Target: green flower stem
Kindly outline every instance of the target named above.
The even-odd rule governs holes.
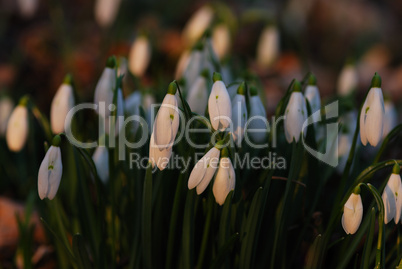
[[[379,150],[376,155],[375,160],[374,158],[373,164],[379,163],[378,162],[387,146],[390,141],[401,131],[402,131],[402,124],[400,124],[394,128],[386,137],[383,141]]]
[[[115,268],[116,258],[116,227],[115,222],[116,214],[115,210],[116,206],[115,201],[115,177],[116,173],[115,164],[115,154],[114,148],[108,148],[109,154],[109,183],[111,198],[111,246],[112,264],[112,268]]]
[[[208,246],[208,242],[213,214],[214,208],[214,198],[212,194],[213,193],[209,193],[208,202],[207,216],[205,222],[202,240],[200,252],[196,268],[204,268],[203,264],[205,260],[205,256]]]

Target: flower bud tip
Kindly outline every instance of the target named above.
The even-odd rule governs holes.
[[[371,88],[381,88],[381,85],[382,81],[380,76],[379,76],[377,72],[376,72],[373,77],[371,83]]]
[[[216,72],[214,72],[213,75],[213,82],[220,81],[222,81],[222,77],[220,73]]]
[[[237,94],[246,95],[247,86],[246,82],[243,81],[239,86],[237,90]]]
[[[170,94],[174,95],[176,94],[177,88],[176,81],[174,81],[170,83],[168,89],[167,93]]]

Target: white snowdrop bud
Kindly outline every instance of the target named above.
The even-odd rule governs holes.
[[[72,79],[70,75],[67,75],[63,83],[59,88],[56,93],[52,101],[50,114],[51,128],[53,133],[56,134],[64,132],[65,128],[70,128],[71,122],[65,122],[66,117],[69,111],[73,108],[74,104],[74,95],[72,85]]]
[[[361,141],[364,146],[367,145],[367,142],[374,147],[378,144],[381,139],[383,134],[384,114],[385,114],[384,107],[384,103],[383,96],[381,88],[381,77],[376,73],[373,77],[371,85],[371,88],[363,105],[360,116],[360,133]]]
[[[193,15],[189,20],[184,28],[183,33],[183,37],[185,42],[190,46],[199,40],[212,21],[214,14],[214,12],[212,8],[208,6],[204,6],[197,11],[193,14]]]
[[[266,68],[270,67],[275,61],[279,55],[280,43],[280,39],[278,30],[276,26],[269,26],[265,27],[261,34],[257,47],[257,62],[261,67]]]
[[[139,36],[133,43],[130,50],[128,60],[128,67],[131,73],[136,76],[141,78],[144,74],[149,64],[151,57],[151,47],[148,38],[144,36]]]
[[[60,183],[62,175],[62,168],[61,151],[59,146],[60,142],[60,136],[56,135],[53,140],[52,145],[47,152],[41,164],[38,174],[38,193],[41,200],[45,198],[52,200],[55,196],[58,190]]]
[[[1,137],[5,136],[9,119],[14,107],[14,103],[11,98],[7,97],[4,97],[0,99],[0,135]]]
[[[25,99],[23,99],[17,107],[13,111],[10,117],[7,125],[6,136],[6,141],[8,146],[11,151],[17,152],[21,151],[24,146],[25,146],[28,135],[29,129],[28,110],[26,106]]]
[[[399,222],[401,214],[402,206],[402,187],[400,173],[400,168],[398,164],[394,164],[393,171],[387,183],[383,192],[382,197],[384,205],[385,214],[384,219],[385,224],[389,223],[393,218],[396,225]]]
[[[102,27],[110,27],[113,23],[114,22],[118,12],[121,0],[96,0],[94,9],[95,17],[96,22]]]
[[[228,26],[225,24],[219,24],[213,29],[212,38],[212,45],[215,52],[218,58],[221,60],[226,56],[230,49],[231,44],[231,40],[230,33]]]
[[[239,147],[244,137],[244,133],[247,120],[247,110],[245,97],[246,93],[246,86],[245,82],[242,82],[238,88],[238,89],[237,93],[232,102],[232,110],[233,126],[233,130],[232,135],[234,140],[237,144]]]
[[[296,80],[293,85],[293,91],[285,111],[285,115],[284,124],[286,138],[289,144],[293,142],[293,141],[298,142],[303,130],[302,129],[303,124],[307,119],[307,114],[306,103],[303,95],[301,92],[301,87],[300,83]],[[303,132],[304,138],[307,132]]]
[[[235,186],[235,172],[231,161],[228,156],[228,152],[225,147],[222,151],[222,156],[219,163],[219,168],[214,181],[213,188],[213,193],[216,201],[219,205],[223,205],[230,191],[234,190]]]
[[[209,97],[208,104],[208,108],[210,120],[213,128],[216,130],[224,131],[230,124],[232,116],[231,101],[228,92],[224,83],[223,83],[221,75],[218,73],[214,73],[213,78],[214,83]]]
[[[358,83],[358,74],[355,66],[350,64],[348,64],[343,67],[339,76],[337,85],[338,93],[339,95],[343,96],[347,96],[351,91],[356,90]]]
[[[363,206],[361,198],[360,193],[352,193],[348,200],[347,201],[344,206],[344,210],[342,218],[342,224],[343,228],[347,235],[348,234],[352,234],[356,233],[360,225],[362,219],[363,213]]]

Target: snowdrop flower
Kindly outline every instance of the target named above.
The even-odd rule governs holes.
[[[94,103],[100,107],[96,111],[104,118],[105,130],[106,134],[110,134],[111,130],[117,136],[123,124],[119,124],[118,117],[124,117],[124,104],[122,92],[120,88],[115,91],[116,85],[116,60],[112,55],[108,60],[105,68],[96,86],[95,90]],[[116,91],[117,97],[116,103],[117,105],[116,117],[112,119],[111,114],[116,108],[113,103],[114,94]],[[104,105],[104,110],[101,109],[103,103]],[[116,122],[114,125],[110,122],[114,121]]]
[[[153,168],[157,166],[160,171],[164,170],[167,166],[169,162],[170,157],[172,153],[172,147],[165,148],[161,150],[160,149],[155,143],[154,137],[154,133],[153,132],[150,139],[149,158]]]
[[[385,213],[384,220],[385,224],[389,223],[393,218],[396,224],[399,222],[401,214],[402,206],[402,187],[400,173],[400,168],[398,164],[394,164],[393,171],[389,179],[382,195],[384,205]]]
[[[202,70],[203,64],[204,59],[203,50],[204,47],[202,43],[199,42],[194,48],[191,53],[189,57],[187,66],[186,67],[183,76],[184,80],[185,78],[186,88],[188,89],[193,85],[195,81],[198,77]]]
[[[34,15],[39,5],[39,1],[37,0],[18,0],[18,2],[20,13],[21,14],[23,18],[29,19],[30,18]]]
[[[221,60],[226,56],[229,50],[231,45],[231,41],[230,32],[228,26],[224,24],[219,24],[213,29],[212,38],[212,45],[215,52],[218,58]]]
[[[95,18],[98,24],[102,27],[108,27],[112,25],[117,15],[119,8],[121,0],[96,0],[94,14],[95,12]]]
[[[357,230],[359,227],[362,220],[363,212],[363,206],[360,194],[360,189],[361,188],[357,187],[358,190],[351,194],[351,195],[347,201],[344,206],[344,210],[342,218],[342,224],[343,228],[347,235],[348,234],[354,234]]]
[[[175,77],[176,80],[180,79],[183,75],[184,71],[186,70],[190,60],[190,54],[191,56],[190,50],[184,50],[180,56],[180,58],[179,58],[176,66]]]
[[[208,108],[210,120],[213,128],[216,130],[224,131],[230,125],[232,116],[231,101],[228,92],[220,74],[214,72],[213,79],[214,83],[209,97],[208,104]]]
[[[270,67],[274,62],[277,58],[279,54],[280,44],[280,39],[279,32],[276,26],[270,25],[264,28],[259,39],[257,47],[257,62],[261,67],[266,68]]]
[[[337,171],[340,175],[344,171],[349,154],[350,149],[352,145],[352,138],[349,134],[345,134],[343,133],[339,135],[338,140],[339,138],[338,144],[338,148],[337,152],[336,157],[339,160],[338,165],[336,168]]]
[[[385,114],[384,115],[384,125],[383,134],[382,138],[384,139],[392,130],[392,129],[396,127],[398,118],[397,112],[394,105],[391,100],[385,100],[384,105],[384,110]]]
[[[60,183],[63,167],[62,169],[61,151],[59,145],[61,140],[60,136],[56,135],[53,139],[52,145],[47,152],[40,166],[38,174],[38,193],[41,200],[45,198],[52,200],[55,196],[58,190]]]
[[[247,119],[247,110],[245,97],[246,93],[246,86],[245,82],[242,82],[238,88],[237,93],[232,103],[233,128],[233,133],[232,131],[233,140],[238,144],[236,145],[240,146],[244,136],[245,127]]]
[[[213,9],[209,6],[204,6],[201,8],[190,18],[183,31],[183,37],[186,43],[190,46],[196,42],[201,37],[212,21],[214,14],[214,13]]]
[[[301,92],[301,87],[300,83],[296,80],[293,85],[293,91],[285,111],[285,115],[284,124],[286,138],[289,144],[293,141],[298,142],[302,132],[305,138],[306,134],[302,129],[303,124],[307,119],[307,114],[306,103],[303,95]]]
[[[343,68],[338,79],[337,87],[338,91],[338,94],[342,96],[346,96],[350,94],[350,92],[355,90],[357,88],[358,82],[358,74],[355,66],[351,64],[346,64]]]
[[[198,195],[202,193],[207,187],[215,173],[216,169],[218,168],[218,164],[220,155],[220,151],[218,143],[214,147],[209,150],[196,164],[193,169],[190,175],[188,183],[188,187],[190,190],[196,187],[196,191]]]
[[[10,117],[7,125],[6,136],[6,141],[8,146],[11,151],[16,152],[20,152],[25,145],[28,135],[29,125],[28,118],[27,99],[23,98],[20,103],[13,111]]]
[[[98,146],[95,151],[92,157],[93,160],[96,167],[97,173],[102,182],[106,184],[108,179],[109,179],[109,155],[108,148],[104,146]]]
[[[72,122],[65,122],[66,117],[69,111],[73,108],[74,104],[74,95],[72,85],[72,77],[69,75],[67,75],[63,83],[59,88],[56,93],[52,101],[51,106],[50,118],[51,122],[51,128],[53,133],[56,134],[64,132],[65,128],[69,128],[71,123]]]
[[[193,111],[200,115],[204,115],[207,106],[208,100],[208,93],[207,84],[208,70],[204,70],[201,75],[197,78],[190,88],[186,99],[192,111]]]
[[[261,144],[265,140],[267,132],[267,125],[268,123],[266,119],[266,111],[264,107],[258,94],[257,88],[251,85],[250,90],[250,113],[249,118],[247,124],[247,128],[248,136],[250,136],[251,140],[259,144]]]
[[[378,144],[382,137],[383,132],[384,116],[384,105],[383,96],[381,88],[381,77],[376,73],[373,77],[371,84],[371,88],[368,94],[361,111],[360,118],[360,135],[362,144],[366,147],[367,142],[374,147]]]
[[[153,128],[154,140],[160,151],[171,148],[177,134],[179,125],[179,115],[176,96],[175,96],[177,89],[176,83],[172,82],[169,86],[168,91],[166,95],[156,116],[155,123]]]
[[[316,78],[312,73],[309,78],[308,85],[305,90],[305,97],[309,102],[311,109],[312,118],[315,124],[320,120],[320,114],[313,114],[318,111],[319,111],[321,107],[320,94],[317,86],[316,85]]]
[[[126,97],[124,104],[125,112],[127,116],[133,116],[135,115],[140,116],[140,109],[142,98],[142,94],[138,91],[135,92]],[[131,131],[134,135],[138,129],[140,123],[136,120],[128,122],[130,126],[131,124]]]
[[[139,36],[133,43],[130,50],[128,60],[128,67],[131,73],[134,75],[138,77],[142,77],[144,74],[149,64],[151,57],[151,47],[148,38],[144,36]]]
[[[235,172],[231,160],[230,160],[227,148],[223,148],[222,152],[218,171],[215,178],[213,186],[213,193],[216,201],[219,205],[223,205],[225,201],[227,196],[235,187]]]
[[[12,112],[14,107],[14,103],[11,98],[7,97],[3,97],[1,98],[0,99],[0,136],[3,137],[6,133],[8,121]]]

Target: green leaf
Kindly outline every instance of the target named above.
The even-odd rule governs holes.
[[[239,233],[235,233],[235,234],[231,236],[229,240],[222,246],[217,255],[210,268],[213,269],[221,268],[221,267],[224,263],[226,259],[230,257],[231,256],[229,256],[234,246],[237,242],[239,239]]]
[[[317,268],[318,259],[319,255],[316,254],[321,251],[322,237],[320,233],[315,239],[313,243],[310,247],[307,254],[305,267],[303,268],[308,269],[313,268]]]
[[[185,204],[183,220],[182,249],[181,247],[182,254],[183,268],[194,268],[194,210],[195,206],[196,194],[195,189],[194,189],[187,192],[187,196]]]
[[[86,250],[84,241],[81,234],[75,234],[72,241],[73,249],[74,256],[75,256],[79,265],[79,268],[85,269],[90,268],[92,268],[91,264],[89,260],[87,251]]]
[[[374,207],[372,207],[371,211],[370,220],[370,224],[368,232],[368,236],[365,243],[363,252],[361,268],[364,269],[368,269],[369,267],[370,261],[370,257],[374,235],[376,231],[375,230],[375,218],[376,212]]]

